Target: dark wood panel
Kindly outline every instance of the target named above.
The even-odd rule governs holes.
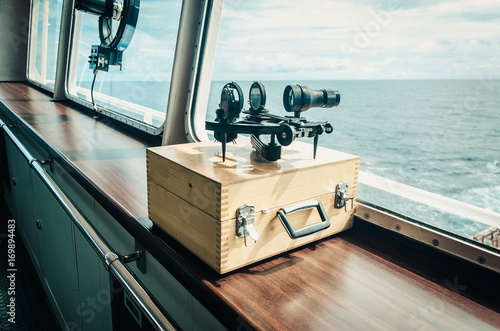
[[[153,228],[152,237],[161,237],[165,243],[176,251],[179,261],[207,287],[242,317],[238,321],[242,328],[311,330],[338,329],[429,329],[484,330],[500,328],[499,278],[497,274],[486,272],[439,253],[398,240],[357,221],[354,229],[341,234],[224,276],[218,275],[168,236]],[[95,184],[120,206],[138,219],[147,217],[145,149],[152,144],[145,139],[140,139],[123,131],[110,121],[96,120],[72,103],[54,103],[46,93],[22,83],[0,83],[0,99],[19,115],[51,145],[62,153]],[[203,294],[193,293],[201,301]]]
[[[0,99],[45,139],[47,143],[56,149],[70,160],[72,164],[88,177],[98,187],[137,218],[147,218],[147,199],[145,151],[152,143],[139,139],[119,130],[115,122],[102,117],[96,120],[85,110],[75,111],[75,105],[70,102],[53,102],[46,93],[22,83],[0,83]]]
[[[360,245],[360,237],[366,238],[373,235],[373,231],[361,233],[353,230],[317,243],[221,278],[214,275],[205,279],[208,286],[219,293],[251,321],[251,326],[262,329],[373,329],[397,330],[408,329],[431,329],[486,330],[500,327],[500,315],[495,311],[465,297],[452,288],[448,288],[418,275],[399,265],[397,261],[391,261]],[[496,298],[492,295],[489,300],[495,302]],[[451,285],[456,280],[450,278]]]

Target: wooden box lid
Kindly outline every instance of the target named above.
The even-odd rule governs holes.
[[[292,145],[282,148],[282,158],[274,162],[265,161],[242,139],[236,144],[228,144],[225,163],[222,160],[220,144],[212,142],[203,142],[148,148],[147,154],[148,180],[152,181],[205,212],[216,219],[222,221],[233,218],[237,209],[247,203],[254,204],[259,211],[295,203],[334,192],[339,178],[352,178],[353,167],[359,167],[359,157],[319,146],[316,159],[312,159],[313,149],[311,144],[296,141]],[[345,162],[355,163],[346,167]]]

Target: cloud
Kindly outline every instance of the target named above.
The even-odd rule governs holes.
[[[373,6],[379,10],[389,10],[387,9],[393,10],[397,9],[400,10],[404,10],[420,8],[424,8],[435,5],[441,3],[452,2],[456,0],[414,0],[410,1],[402,0],[392,0],[388,1],[384,0],[385,1],[377,0],[367,0],[369,1],[358,0],[359,3]]]
[[[483,22],[493,21],[497,23],[500,16],[500,5],[498,1],[486,0],[478,0],[474,1],[466,0],[458,1],[452,3],[448,2],[442,6],[442,18],[461,21],[471,21],[479,23]]]
[[[322,0],[296,1],[280,0],[264,1],[225,0],[213,75],[215,80],[240,79],[359,79],[400,78],[479,78],[499,74],[497,54],[500,54],[500,32],[497,21],[500,13],[500,2],[492,0],[420,0],[414,1],[392,0],[342,0],[334,1]],[[163,63],[156,66],[161,77],[168,80],[175,47],[180,8],[180,1],[169,2],[157,0],[141,2],[139,22],[130,46],[125,55],[125,69],[119,79],[128,79],[129,74],[140,76],[143,70],[143,63]],[[97,17],[85,13],[82,30],[81,62],[86,66],[87,48],[100,42],[97,32]]]
[[[294,3],[292,7],[288,1],[249,2],[234,0],[227,2],[223,12],[214,75],[214,79],[229,76],[236,78],[261,75],[265,77],[319,79],[335,77],[340,79],[361,78],[399,78],[403,72],[407,77],[424,78],[472,78],[491,74],[491,68],[499,51],[500,30],[491,18],[499,16],[500,3],[493,1],[448,0],[440,1],[336,1],[318,0]]]

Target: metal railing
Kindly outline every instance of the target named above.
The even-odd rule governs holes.
[[[124,261],[113,251],[89,221],[79,211],[73,204],[57,184],[48,174],[40,161],[33,157],[23,144],[19,140],[5,123],[0,118],[0,125],[2,129],[28,162],[32,169],[36,172],[47,187],[94,250],[105,264],[107,268],[133,298],[150,321],[158,330],[176,330],[174,323],[167,318],[149,295],[134,277],[126,266]]]
[[[360,171],[359,176],[359,182],[385,192],[393,194],[449,213],[494,227],[500,228],[500,214],[493,211],[484,209],[471,204],[459,201],[440,195],[397,182],[392,180],[371,174],[366,172]]]
[[[361,219],[418,241],[458,257],[480,265],[496,272],[500,272],[500,251],[476,241],[454,234],[424,223],[420,220],[411,220],[404,216],[357,199],[356,215]],[[500,228],[500,214],[493,211],[484,209],[473,205],[446,197],[368,173],[360,171],[359,176],[359,184],[363,184],[390,194],[410,200],[438,210],[493,227]]]

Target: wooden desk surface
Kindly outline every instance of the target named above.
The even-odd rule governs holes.
[[[422,253],[406,243],[398,243],[373,226],[357,221],[353,230],[347,232],[221,277],[157,229],[151,229],[151,236],[160,237],[178,252],[184,266],[197,276],[199,281],[212,291],[240,316],[239,323],[243,328],[249,326],[259,329],[325,330],[330,329],[381,329],[492,330],[500,328],[499,275],[483,270],[463,270],[465,265],[433,251]],[[58,103],[51,101],[48,95],[24,83],[0,83],[0,100],[25,121],[53,147],[63,154],[103,192],[137,220],[147,218],[147,195],[145,150],[151,144],[114,128],[111,121],[93,119],[89,114],[76,110],[71,102]],[[496,298],[483,289],[490,286]]]

